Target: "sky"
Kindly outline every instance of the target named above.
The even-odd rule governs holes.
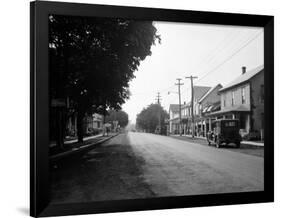
[[[152,55],[146,57],[146,59],[140,63],[138,70],[134,73],[136,77],[130,83],[130,88],[131,96],[122,107],[124,111],[128,113],[130,122],[135,123],[137,114],[145,107],[152,103],[156,103],[157,92],[160,92],[161,100],[161,104],[167,112],[170,104],[179,104],[178,88],[175,84],[178,78],[182,78],[181,82],[185,84],[181,86],[181,100],[182,104],[190,101],[190,79],[186,79],[187,76],[196,76],[199,78],[194,80],[194,85],[200,85],[212,87],[220,83],[224,86],[242,74],[242,66],[246,66],[247,70],[263,65],[264,45],[264,37],[263,28],[219,25],[191,24],[185,23],[163,22],[154,22],[157,32],[161,37],[161,44],[157,43],[151,47]]]

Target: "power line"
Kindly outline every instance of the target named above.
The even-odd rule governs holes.
[[[211,51],[205,57],[201,59],[201,61],[196,64],[196,67],[193,67],[192,71],[196,69],[197,71],[199,66],[203,66],[201,65],[202,63],[206,64],[206,62],[208,63],[215,57],[217,53],[223,49],[225,49],[225,46],[230,44],[233,43],[228,41],[234,41],[236,39],[237,33],[236,36],[230,32],[230,33],[225,36]],[[241,31],[237,34],[240,35]],[[235,38],[234,40],[232,39]]]
[[[231,37],[228,38],[226,37],[219,43],[218,44],[209,54],[209,55],[206,56],[206,61],[204,61],[204,64],[203,64],[199,66],[199,64],[195,65],[200,67],[198,68],[197,66],[196,70],[198,72],[202,71],[201,70],[197,70],[199,69],[203,69],[207,67],[207,63],[213,62],[212,61],[213,59],[218,56],[219,53],[222,53],[223,50],[225,52],[228,48],[232,47],[236,47],[241,43],[244,41],[245,43],[244,39],[240,40],[238,41],[240,42],[236,42],[239,36],[241,35],[242,31],[239,31],[238,34],[232,34],[231,32]],[[202,64],[203,60],[199,62],[200,64],[201,62]],[[246,42],[248,40],[247,38]],[[233,44],[234,46],[231,45]],[[190,70],[193,71],[195,70]],[[185,76],[184,74],[183,77]],[[225,40],[226,38],[227,40]]]
[[[247,46],[259,36],[263,31],[260,32],[252,38],[246,42],[243,46],[238,49],[232,54],[229,56],[222,62],[216,66],[211,70],[209,71],[197,80],[197,82],[201,81],[201,80],[215,71],[219,68],[224,64],[234,57],[237,54],[244,48]]]
[[[239,40],[239,37],[241,33],[240,31],[237,35],[233,34],[232,37],[229,38],[231,39],[225,42],[227,43],[221,44],[221,46],[217,48],[217,50],[212,54],[214,55],[210,55],[209,59],[204,63],[203,67],[200,68],[202,69],[202,72],[204,68],[208,67],[208,65],[215,61],[221,54],[226,53],[226,54],[228,53],[227,50],[230,50],[231,53],[232,49],[232,47],[236,48],[242,41],[243,44],[244,40],[245,39]],[[198,72],[200,72],[201,70],[195,69]]]
[[[161,98],[160,93],[161,92],[158,92],[156,98],[157,105],[158,103],[160,105]]]
[[[180,86],[185,84],[180,82],[182,79],[178,78],[175,80],[178,80],[178,83],[174,84],[178,86],[179,103],[179,125],[180,137],[182,134],[182,129],[181,124],[182,126],[181,117],[181,91]]]
[[[131,95],[145,95],[156,92],[154,91],[147,91],[149,92],[135,93]],[[170,86],[159,90],[160,94],[161,93],[165,91],[168,90],[174,86]]]
[[[192,138],[194,138],[194,90],[193,83],[193,79],[197,79],[199,77],[195,76],[191,76],[193,75],[186,77],[184,78],[190,79],[191,83],[191,110],[192,126]]]
[[[161,134],[161,110],[159,107],[158,118],[158,122],[159,130],[159,134]],[[156,100],[158,105],[161,107],[160,105],[161,95],[160,97],[160,92],[158,92],[157,95]]]

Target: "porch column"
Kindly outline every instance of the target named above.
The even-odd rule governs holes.
[[[169,127],[168,125],[169,129],[170,134],[171,132],[171,120],[169,123]]]
[[[247,124],[246,125],[246,130],[248,134],[251,130],[251,122],[250,115],[247,115],[247,119],[246,120]]]
[[[205,126],[204,131],[204,135],[206,138],[207,134],[207,121],[208,120],[204,119],[204,128]]]

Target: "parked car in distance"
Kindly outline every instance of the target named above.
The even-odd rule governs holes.
[[[236,147],[238,148],[240,147],[240,143],[242,139],[240,134],[239,133],[239,120],[237,119],[220,119],[215,121],[215,127],[213,131],[209,131],[207,134],[207,140],[209,145],[211,145],[211,143],[215,143],[217,148],[221,147],[222,144],[228,145],[230,143],[235,143]]]

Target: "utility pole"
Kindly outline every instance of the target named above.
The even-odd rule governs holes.
[[[161,99],[160,92],[158,92],[156,98],[157,103],[159,106],[158,122],[159,130],[159,134],[161,134],[161,108],[160,101]]]
[[[157,92],[157,94],[156,98],[157,104],[161,105],[160,104],[161,96],[160,97],[160,92]]]
[[[178,83],[174,84],[178,86],[179,103],[179,125],[180,137],[182,134],[182,128],[181,124],[182,126],[181,113],[181,97],[180,86],[184,84],[179,82],[183,79],[178,78],[175,80],[178,80]]]
[[[194,138],[194,90],[193,83],[193,79],[197,79],[199,77],[193,76],[188,76],[190,77],[186,77],[186,78],[191,80],[191,110],[192,126],[192,138]]]

